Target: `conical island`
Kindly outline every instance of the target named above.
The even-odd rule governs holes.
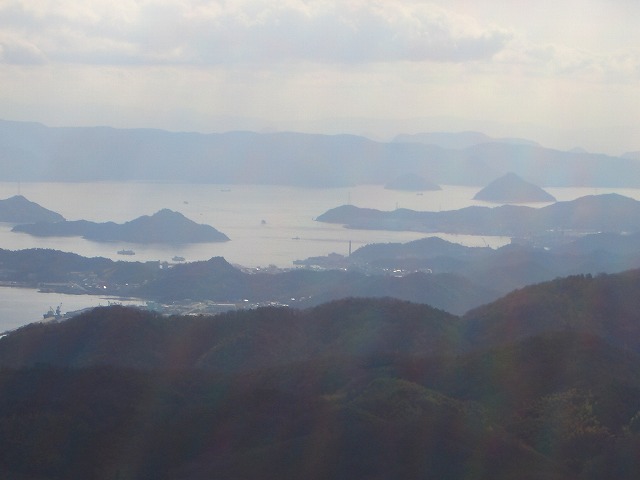
[[[556,202],[555,198],[543,189],[531,183],[526,181],[514,173],[511,172],[495,180],[477,193],[474,197],[475,200],[479,200],[496,203],[520,203],[543,202]]]

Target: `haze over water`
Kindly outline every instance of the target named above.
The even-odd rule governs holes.
[[[230,242],[170,246],[90,242],[77,237],[42,238],[11,232],[11,224],[0,224],[0,248],[15,250],[30,248],[50,248],[91,257],[99,256],[124,261],[170,261],[175,256],[185,257],[186,261],[206,260],[215,256],[221,256],[231,263],[249,267],[275,265],[279,267],[293,267],[293,261],[335,252],[346,255],[351,241],[353,250],[370,243],[405,242],[428,236],[422,233],[346,229],[341,226],[317,222],[313,219],[331,208],[350,203],[360,207],[390,210],[401,208],[424,211],[454,210],[472,205],[495,205],[472,200],[479,187],[443,186],[443,190],[421,193],[394,191],[373,185],[328,189],[306,189],[294,187],[245,185],[209,185],[114,183],[0,183],[0,198],[7,198],[19,193],[44,207],[62,214],[68,220],[84,219],[99,222],[113,221],[121,223],[168,208],[179,212],[194,221],[211,225],[231,237]],[[31,289],[0,288],[0,331],[38,320],[48,308],[63,303],[63,312],[91,306],[105,305],[108,300],[98,297],[43,294]],[[573,199],[586,195],[615,192],[640,200],[640,189],[552,188],[547,190],[560,201]],[[509,242],[509,238],[501,237],[437,234],[446,240],[472,246],[489,246],[496,248]],[[133,249],[136,256],[117,255],[119,249]],[[535,204],[538,208],[548,204]]]
[[[193,221],[210,225],[229,236],[230,242],[182,245],[145,245],[120,242],[108,243],[91,242],[77,237],[40,238],[12,232],[9,224],[0,224],[0,248],[15,250],[30,248],[48,248],[77,253],[87,257],[98,256],[125,261],[170,261],[175,256],[182,256],[188,261],[205,260],[220,255],[232,263],[249,267],[267,266],[292,267],[295,260],[332,253],[347,254],[350,240],[353,250],[370,243],[405,242],[428,236],[424,233],[345,229],[340,226],[313,220],[329,209],[349,203],[359,207],[389,210],[404,208],[421,211],[453,210],[473,205],[496,206],[472,199],[479,187],[443,186],[442,190],[417,193],[387,190],[380,186],[369,185],[346,188],[314,189],[280,186],[238,185],[201,185],[142,183],[0,183],[0,198],[7,198],[18,193],[48,209],[58,212],[68,220],[83,220],[123,223],[144,215],[150,215],[164,208],[180,212]],[[639,189],[550,188],[549,192],[560,201],[573,199],[586,195],[614,192],[640,199]],[[437,234],[446,240],[472,246],[489,246],[496,248],[509,242],[508,237],[499,237]],[[136,251],[136,256],[124,257],[115,253],[123,248]],[[530,204],[539,208],[548,204]]]
[[[10,232],[10,224],[0,228],[0,247],[5,249],[48,248],[74,252],[89,257],[100,256],[119,260],[140,261],[154,260],[169,261],[176,255],[185,257],[187,261],[204,260],[221,255],[230,262],[250,267],[274,265],[281,267],[291,267],[294,260],[335,252],[347,255],[350,240],[354,250],[364,244],[383,242],[404,242],[424,237],[422,233],[348,230],[338,225],[315,222],[315,218],[329,209],[348,203],[362,207],[389,210],[404,208],[419,210],[450,210],[481,203],[471,200],[478,188],[460,187],[445,187],[440,191],[417,193],[386,190],[379,186],[365,186],[329,189],[307,189],[283,186],[154,184],[124,183],[34,183],[20,185],[20,193],[30,200],[61,214],[68,220],[114,221],[121,224],[143,215],[150,215],[165,207],[180,212],[193,221],[213,226],[231,238],[230,242],[183,245],[150,245],[90,242],[77,237],[41,238]],[[509,239],[497,237],[448,236],[451,241],[484,246],[485,242],[494,247],[507,243]],[[17,193],[17,184],[0,184],[0,198],[7,198]],[[124,257],[115,253],[122,248],[136,251],[136,256]]]

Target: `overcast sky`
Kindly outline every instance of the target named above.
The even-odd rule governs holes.
[[[49,125],[109,125],[119,127],[148,127],[209,132],[240,128],[362,133],[381,139],[400,132],[480,130],[493,136],[525,136],[555,148],[579,147],[615,154],[640,149],[640,8],[638,0],[487,0],[481,1],[311,0],[0,0],[0,119],[39,121]]]

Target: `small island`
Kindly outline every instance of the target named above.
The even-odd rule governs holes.
[[[168,209],[164,209],[150,216],[142,216],[123,224],[117,224],[113,222],[97,223],[84,220],[72,221],[61,221],[53,223],[45,223],[41,222],[14,226],[12,231],[21,232],[40,237],[79,236],[89,240],[100,242],[109,242],[118,241],[145,244],[155,243],[164,244],[175,244],[220,242],[229,241],[228,237],[213,227],[208,225],[196,223],[177,212]]]
[[[480,200],[495,203],[522,203],[545,202],[556,202],[554,197],[541,188],[531,183],[526,181],[514,173],[511,172],[495,180],[477,193],[474,197],[475,200]]]
[[[15,223],[58,222],[64,221],[64,217],[57,213],[47,209],[34,202],[30,201],[21,195],[17,195],[0,201],[0,222]]]

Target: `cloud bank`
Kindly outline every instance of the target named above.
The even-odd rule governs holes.
[[[0,37],[0,59],[6,63],[66,62],[84,64],[171,64],[216,65],[256,63],[304,62],[350,64],[405,61],[460,62],[488,59],[505,48],[511,36],[509,32],[492,26],[481,25],[472,19],[430,4],[382,0],[365,1],[359,0],[288,0],[277,2],[260,0],[208,1],[165,0],[161,1],[57,1],[41,0],[37,2],[9,0],[0,3],[0,26],[6,34]]]

